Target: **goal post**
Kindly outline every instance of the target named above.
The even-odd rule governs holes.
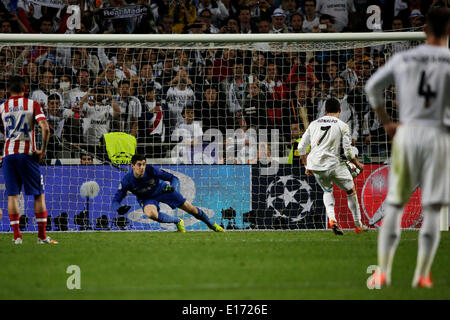
[[[127,215],[121,216],[110,210],[112,198],[128,165],[114,165],[105,146],[104,134],[108,132],[124,132],[137,138],[137,152],[146,154],[148,163],[176,175],[180,181],[180,191],[187,200],[204,210],[211,219],[230,230],[321,230],[327,228],[321,190],[314,179],[306,176],[294,147],[310,122],[322,114],[324,102],[330,96],[337,97],[345,108],[346,120],[351,125],[353,138],[366,170],[355,179],[364,223],[378,225],[383,213],[386,192],[389,151],[389,141],[370,109],[362,88],[368,77],[396,51],[404,50],[423,42],[424,32],[375,32],[370,33],[308,34],[184,34],[180,35],[54,34],[0,34],[0,57],[5,56],[0,83],[4,91],[9,75],[20,74],[26,78],[26,95],[42,104],[52,129],[52,136],[43,172],[51,230],[94,230],[173,231],[174,225],[159,224],[145,217],[134,196],[128,195],[123,202],[133,207]],[[402,222],[403,228],[416,228],[421,224],[420,190],[416,190]],[[344,228],[353,228],[353,220],[347,206],[346,195],[335,189],[337,219]],[[208,230],[204,224],[181,211],[162,204],[160,211],[183,218],[189,231]],[[21,228],[28,231],[36,231],[31,199],[25,199]],[[96,181],[100,188],[98,195],[91,199],[81,196],[80,186],[87,181]],[[396,114],[395,91],[391,87],[386,93],[386,102],[391,113]],[[6,214],[0,223],[0,231],[10,230]],[[6,208],[6,196],[3,192],[0,207]]]

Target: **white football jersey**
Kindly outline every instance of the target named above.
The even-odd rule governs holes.
[[[315,171],[324,171],[335,167],[341,163],[342,149],[347,159],[353,159],[355,156],[354,150],[351,145],[351,136],[349,126],[341,120],[332,116],[324,116],[312,122],[311,123],[305,132],[298,146],[298,149],[301,155],[305,155],[308,145],[311,145],[311,150],[307,158],[307,163],[306,168]]]
[[[113,117],[113,107],[109,105],[100,105],[90,106],[87,102],[83,106],[82,112],[86,112],[86,116],[83,120],[83,133],[86,143],[91,144],[97,144],[102,136],[110,131],[110,122]]]
[[[450,51],[446,48],[428,45],[425,44],[404,52],[399,53],[395,55],[370,78],[366,85],[365,89],[372,107],[375,108],[385,103],[384,98],[384,89],[391,84],[395,84],[399,109],[399,114],[400,122],[405,123],[425,123],[432,126],[443,126],[445,119],[446,109],[450,109]]]

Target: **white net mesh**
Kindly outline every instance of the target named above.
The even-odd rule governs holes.
[[[105,133],[122,132],[137,138],[136,153],[145,154],[149,163],[175,174],[180,180],[180,191],[186,199],[203,210],[211,219],[229,229],[322,229],[327,227],[321,189],[313,178],[307,178],[296,150],[298,139],[311,122],[324,114],[324,101],[331,96],[338,98],[342,107],[341,119],[349,124],[360,157],[367,169],[355,179],[364,223],[375,222],[382,217],[386,186],[390,144],[384,130],[369,107],[363,88],[369,76],[395,52],[417,45],[419,41],[373,42],[369,41],[221,43],[135,43],[5,43],[0,50],[0,99],[7,99],[6,88],[9,76],[19,74],[26,79],[26,95],[43,106],[51,127],[51,138],[45,166],[41,168],[44,178],[50,230],[122,230],[174,230],[174,225],[160,224],[145,217],[134,196],[129,194],[123,202],[133,207],[127,215],[121,217],[111,210],[111,201],[127,166],[109,165],[119,159],[128,159],[126,147],[107,153]],[[345,193],[335,188],[337,218],[344,229],[354,227]],[[183,218],[188,230],[207,230],[206,225],[181,210],[161,204],[161,211]],[[417,191],[407,209],[403,227],[413,227],[420,223],[420,196]],[[21,229],[36,231],[32,200],[25,196],[22,206]],[[81,195],[80,188],[85,181],[95,181],[100,186],[99,195],[90,199]],[[393,118],[397,117],[394,87],[386,93],[386,104]],[[1,231],[9,231],[8,217],[5,213],[0,226]],[[6,211],[7,196],[4,192],[0,205]]]

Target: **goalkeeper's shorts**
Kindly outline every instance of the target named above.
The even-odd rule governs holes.
[[[25,154],[12,154],[3,158],[3,163],[2,165],[6,188],[7,194],[8,196],[19,195],[23,185],[25,195],[37,195],[44,194],[44,188],[43,177],[40,172],[39,164],[31,155]]]
[[[159,203],[161,202],[166,204],[169,205],[172,209],[180,207],[186,200],[179,192],[175,191],[168,193],[161,193],[151,198],[140,200],[139,201],[140,204],[142,208],[150,204],[156,206],[159,212],[160,208]]]

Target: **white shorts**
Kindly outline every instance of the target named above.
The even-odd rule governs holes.
[[[341,190],[349,191],[353,189],[354,185],[353,178],[344,162],[342,162],[337,166],[331,169],[324,171],[313,171],[316,180],[325,192],[332,192],[333,186],[333,181]]]
[[[394,138],[392,148],[392,161],[389,173],[389,183],[387,199],[388,203],[396,205],[403,205],[408,202],[412,193],[418,185],[421,189],[422,205],[443,204],[449,204],[450,200],[450,134],[442,129],[430,127],[421,127],[409,125],[399,127]]]

